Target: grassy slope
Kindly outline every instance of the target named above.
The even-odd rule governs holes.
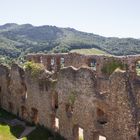
[[[89,54],[90,56],[90,54],[103,55],[109,55],[109,54],[103,51],[98,49],[93,48],[91,49],[76,49],[71,51],[71,52],[75,52],[83,54]]]

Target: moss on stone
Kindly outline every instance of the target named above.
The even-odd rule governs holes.
[[[25,63],[24,66],[25,70],[32,72],[31,73],[32,78],[33,77],[37,77],[43,70],[44,72],[44,66],[42,64],[31,62],[29,62],[29,61]]]

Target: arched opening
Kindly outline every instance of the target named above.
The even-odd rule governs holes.
[[[98,108],[97,108],[96,112],[97,110],[96,114],[97,112],[97,122],[102,125],[106,124],[108,122],[107,117],[107,116],[104,112],[104,111]]]
[[[38,110],[35,108],[31,108],[31,117],[32,123],[37,124],[38,122]]]
[[[106,140],[106,137],[101,135],[99,135],[99,140]]]
[[[140,60],[136,62],[136,72],[137,76],[140,76]]]
[[[89,62],[89,67],[90,67],[94,70],[96,71],[96,60],[95,59],[91,59]]]

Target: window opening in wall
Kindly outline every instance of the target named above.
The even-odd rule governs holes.
[[[43,63],[42,56],[40,58],[40,63]]]
[[[138,124],[138,136],[140,139],[140,121]]]
[[[21,106],[21,115],[23,119],[26,118],[27,114],[27,110],[25,106]]]
[[[72,105],[68,104],[66,104],[66,111],[67,117],[70,117],[68,118],[72,117],[73,113],[73,109],[74,109]]]
[[[99,135],[99,140],[106,140],[106,137],[105,137],[101,135]]]
[[[58,93],[55,92],[52,96],[52,108],[55,112],[58,108]]]
[[[97,108],[97,122],[103,125],[107,123],[107,115],[103,112],[105,111],[100,110],[102,109]]]
[[[2,90],[1,85],[0,87],[0,93]]]
[[[51,60],[51,66],[53,66],[55,62],[53,57]]]
[[[137,61],[136,66],[136,72],[139,77],[140,75],[140,61]]]
[[[96,70],[96,60],[91,60],[90,65],[90,67],[94,70]]]
[[[55,129],[58,130],[59,130],[59,120],[56,116],[55,118]]]
[[[73,130],[73,139],[76,140],[84,140],[84,130],[80,127],[78,125],[74,125]]]
[[[83,129],[79,127],[78,131],[79,135],[79,139],[77,140],[84,140],[84,130]]]
[[[33,123],[37,124],[38,122],[38,110],[34,108],[32,108],[31,111],[31,118]]]
[[[9,108],[8,106],[10,112],[14,111],[13,110],[13,104],[14,103],[10,102],[8,104]]]
[[[63,57],[60,59],[61,68],[65,67],[64,66],[65,61]]]

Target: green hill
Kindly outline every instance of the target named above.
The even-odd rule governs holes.
[[[20,25],[13,23],[7,23],[9,24],[1,25],[0,28],[0,56],[15,58],[21,57],[28,53],[39,52],[56,52],[54,53],[63,52],[68,52],[72,50],[79,49],[91,49],[93,48],[102,52],[103,52],[114,55],[125,55],[136,54],[140,54],[140,39],[126,38],[117,38],[111,37],[109,38],[97,35],[90,33],[81,32],[71,28],[59,28],[55,26],[47,26],[49,25],[41,26],[34,26],[30,24],[26,24]]]
[[[99,55],[111,55],[101,50],[93,48],[90,49],[76,49],[69,51],[72,52],[76,52],[81,54],[85,54],[92,55],[92,54]]]

